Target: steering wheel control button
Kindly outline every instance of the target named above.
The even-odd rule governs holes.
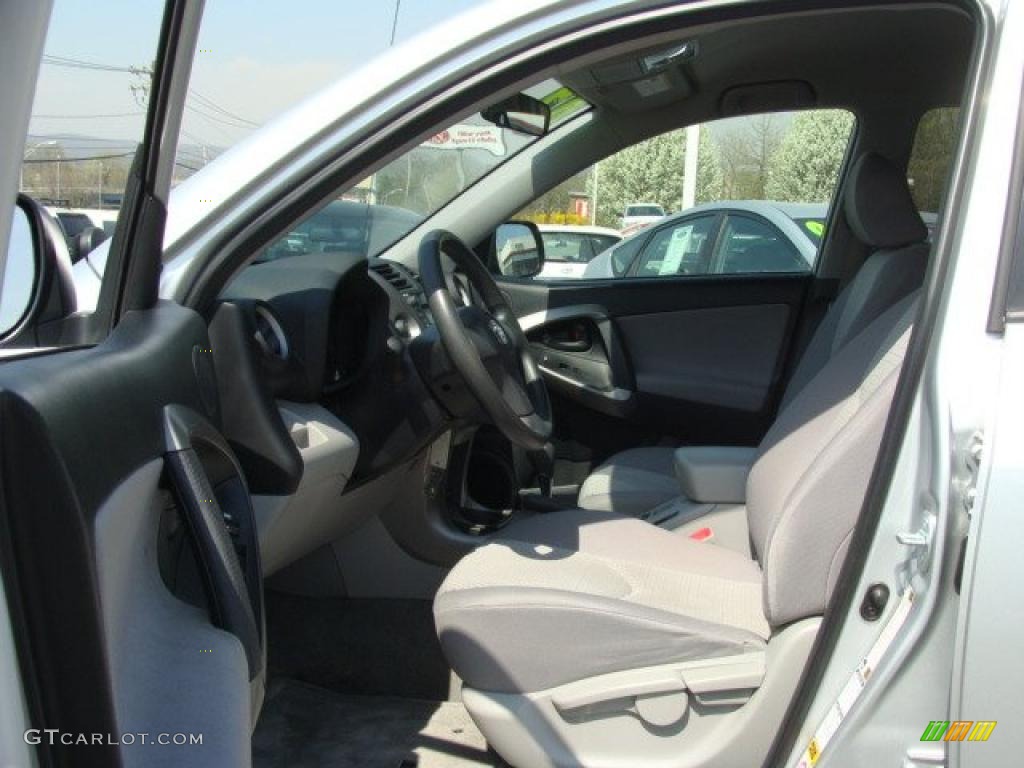
[[[492,318],[488,320],[488,326],[492,333],[500,344],[507,346],[510,342],[509,337],[505,330],[498,321]]]

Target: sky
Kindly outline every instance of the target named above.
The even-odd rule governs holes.
[[[184,140],[200,146],[224,147],[238,141],[252,129],[330,82],[352,72],[388,47],[394,29],[396,43],[482,2],[478,0],[295,0],[281,3],[246,0],[207,0],[192,77],[192,92],[183,124]],[[143,108],[131,89],[146,79],[130,72],[82,68],[81,62],[128,68],[151,65],[155,53],[163,4],[160,0],[55,0],[45,55],[74,60],[69,67],[43,59],[30,131],[34,137],[72,134],[112,140],[137,140],[142,134]]]

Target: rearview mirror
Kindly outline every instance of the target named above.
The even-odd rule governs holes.
[[[499,226],[495,232],[492,242],[492,263],[496,264],[501,275],[516,278],[531,278],[540,273],[544,264],[544,250],[543,241],[536,225],[531,222],[508,222]]]
[[[543,136],[548,132],[551,116],[550,107],[543,102],[533,97],[520,93],[503,100],[492,106],[481,110],[481,116],[488,121],[498,126],[531,136]]]

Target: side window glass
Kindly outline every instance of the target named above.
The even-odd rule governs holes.
[[[913,199],[927,227],[931,238],[936,222],[938,209],[945,193],[956,147],[959,116],[959,107],[935,108],[925,113],[919,121],[908,165],[907,175]]]
[[[620,277],[625,275],[641,247],[645,243],[648,232],[627,239],[610,251],[610,259],[612,272],[615,277]]]
[[[712,216],[704,216],[663,228],[655,233],[641,254],[636,273],[636,277],[657,277],[707,274],[706,258],[716,219]]]
[[[135,152],[143,135],[164,3],[151,0],[88,9],[74,0],[54,0],[38,74],[28,128],[23,145],[10,148],[21,158],[18,191],[24,197],[17,212],[9,208],[0,214],[15,217],[22,243],[32,247],[27,261],[20,246],[12,241],[10,247],[22,260],[6,267],[0,300],[0,344],[11,347],[62,346],[55,320],[75,312],[85,315],[95,310],[104,277],[109,241],[117,222]],[[130,34],[82,34],[87,29],[130,30]],[[54,334],[36,332],[44,316]],[[60,280],[40,279],[44,270]]]
[[[801,255],[793,245],[793,241],[786,237],[776,228],[760,220],[747,216],[729,215],[719,238],[709,271],[714,274],[739,274],[785,272],[805,272],[809,270],[809,259],[813,259],[815,248],[808,246],[806,254]]]
[[[510,218],[558,228],[561,232],[605,229],[623,239],[621,243],[603,252],[581,248],[571,264],[564,262],[558,248],[546,248],[546,264],[538,279],[611,279],[632,276],[785,272],[813,270],[824,235],[840,171],[856,126],[852,113],[836,109],[817,109],[740,116],[676,129],[625,148],[570,177],[531,202]],[[686,232],[681,230],[674,245],[663,234],[654,239],[652,233],[667,225],[705,215],[722,216],[733,210],[771,225],[775,240],[762,232],[756,249],[750,241],[755,235],[735,233],[720,254],[711,252],[712,242],[699,258],[692,251],[677,260]],[[935,171],[928,170],[920,185],[929,187]],[[931,131],[945,134],[945,128],[936,124]]]

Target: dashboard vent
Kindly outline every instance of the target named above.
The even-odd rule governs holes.
[[[410,281],[404,277],[400,270],[392,264],[388,263],[378,263],[370,266],[370,269],[378,274],[400,291],[412,287]]]
[[[287,360],[289,356],[289,350],[288,339],[279,321],[270,308],[262,303],[254,305],[255,332],[254,337],[265,354],[283,360]]]

